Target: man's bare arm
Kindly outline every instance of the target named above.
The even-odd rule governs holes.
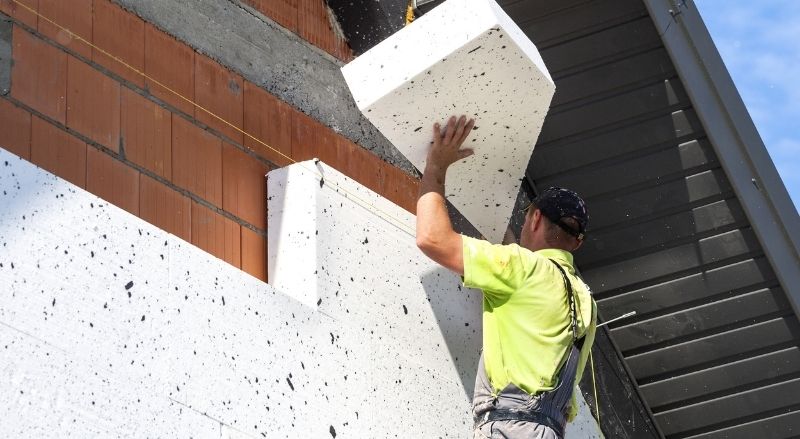
[[[450,165],[473,154],[472,149],[460,149],[472,129],[474,122],[471,118],[468,122],[464,115],[457,120],[454,116],[450,118],[443,133],[438,123],[434,125],[434,133],[432,145],[427,157],[426,166],[422,177],[417,205],[417,232],[416,243],[425,255],[441,265],[461,275],[464,273],[462,242],[461,236],[453,230],[447,211],[444,196],[446,172]]]

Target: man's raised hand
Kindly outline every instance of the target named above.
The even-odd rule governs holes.
[[[452,164],[473,154],[473,150],[469,148],[460,149],[462,145],[469,135],[474,125],[474,119],[467,120],[466,116],[462,115],[459,119],[454,116],[449,119],[443,133],[439,123],[435,123],[433,129],[433,141],[427,157],[426,168],[432,168],[444,171]]]

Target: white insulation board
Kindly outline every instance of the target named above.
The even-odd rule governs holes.
[[[0,316],[0,437],[245,438],[298,438],[469,437],[469,400],[480,334],[476,291],[459,291],[457,278],[421,260],[406,229],[348,201],[357,193],[389,211],[391,204],[342,177],[342,187],[320,189],[316,175],[309,179],[291,169],[276,171],[289,177],[283,185],[300,185],[309,195],[316,190],[316,204],[326,216],[314,216],[317,252],[315,258],[294,260],[297,267],[314,264],[327,269],[309,284],[318,288],[312,292],[279,290],[0,148]],[[579,422],[569,425],[570,437],[594,437],[597,428],[584,405]],[[284,213],[283,232],[295,234],[305,212]],[[412,216],[398,209],[397,219],[413,224]],[[337,178],[321,164],[327,178]]]
[[[358,108],[404,156],[422,172],[434,122],[445,122],[449,116],[463,114],[476,119],[476,127],[464,146],[475,149],[476,154],[454,165],[447,174],[447,198],[489,241],[500,242],[508,224],[524,172],[532,153],[555,90],[555,86],[535,46],[502,9],[492,0],[448,0],[341,68]]]
[[[432,262],[417,249],[415,239],[415,216],[322,162],[306,161],[268,173],[269,281],[278,289],[307,304],[318,304],[320,311],[337,318],[357,320],[369,333],[382,334],[380,338],[402,347],[403,362],[409,362],[437,374],[437,380],[450,380],[462,387],[462,393],[451,387],[450,399],[441,399],[440,404],[470,404],[481,344],[481,296],[479,291],[464,288],[458,276]],[[600,438],[599,428],[579,391],[579,416],[567,429],[567,438]],[[467,424],[472,423],[467,413]]]

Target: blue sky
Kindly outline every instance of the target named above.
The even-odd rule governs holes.
[[[800,206],[800,0],[694,0],[775,164],[796,207]]]

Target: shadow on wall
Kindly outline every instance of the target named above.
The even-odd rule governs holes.
[[[473,394],[477,367],[479,360],[482,343],[481,316],[481,307],[475,307],[474,295],[481,295],[479,291],[474,290],[463,287],[457,275],[442,267],[423,273],[420,280],[427,297],[456,369],[466,396],[471,400]],[[459,286],[456,290],[447,288],[457,282]]]

